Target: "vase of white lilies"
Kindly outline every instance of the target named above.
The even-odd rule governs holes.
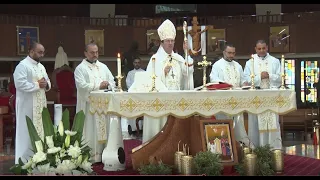
[[[44,108],[42,113],[42,117],[44,133],[44,138],[40,138],[30,118],[28,116],[26,119],[30,138],[34,154],[33,156],[28,159],[25,163],[19,158],[19,164],[14,165],[10,170],[15,174],[24,175],[22,174],[35,175],[84,175],[93,174],[92,165],[90,162],[90,153],[91,149],[87,145],[83,144],[82,137],[85,116],[82,110],[75,115],[74,123],[70,130],[69,112],[67,109],[63,112],[62,119],[57,127],[53,125],[48,109]]]

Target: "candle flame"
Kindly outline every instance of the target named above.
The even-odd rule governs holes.
[[[251,56],[252,60],[253,58],[253,53]]]
[[[283,58],[284,58],[284,55],[280,56]]]
[[[119,54],[118,52],[117,57],[120,58],[120,53]]]

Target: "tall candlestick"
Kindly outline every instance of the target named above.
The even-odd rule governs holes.
[[[252,53],[251,58],[251,66],[252,64],[251,68],[251,72],[250,76],[251,80],[251,86],[250,90],[255,90],[254,79],[255,75],[254,68],[254,57]]]
[[[152,76],[151,74],[152,82],[152,86],[150,92],[158,92],[158,91],[155,86],[156,75],[155,72],[155,60],[157,59],[153,58],[152,59]]]
[[[281,75],[284,75],[285,64],[284,55],[282,55],[281,58]]]
[[[118,76],[121,76],[121,62],[120,53],[118,53],[117,56],[117,66],[118,72]]]
[[[254,57],[252,53],[251,58],[251,66],[252,64],[251,69],[251,75],[254,75]]]
[[[285,72],[285,62],[284,55],[282,55],[281,58],[281,76],[282,80],[281,78],[282,82],[280,88],[281,90],[285,90],[286,89],[285,84],[285,75],[286,77]]]
[[[155,58],[152,58],[152,72],[154,76],[155,74]]]

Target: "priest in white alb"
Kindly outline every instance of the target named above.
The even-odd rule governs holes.
[[[96,113],[95,115],[91,115],[87,108],[89,102],[89,98],[90,92],[97,90],[104,90],[108,89],[112,90],[115,86],[114,78],[111,72],[107,66],[103,63],[98,60],[99,55],[98,52],[98,48],[96,44],[91,43],[86,45],[84,53],[86,57],[76,68],[74,73],[76,86],[77,90],[77,99],[76,112],[83,110],[86,116],[83,133],[83,138],[86,143],[92,148],[92,153],[93,153],[91,157],[93,162],[101,162],[101,154],[103,150],[105,142],[98,142],[97,129],[100,126],[96,123],[98,118],[103,118],[104,126],[109,126],[109,122],[108,118],[103,115],[101,116]],[[93,120],[95,121],[90,121],[87,119]]]
[[[211,73],[210,74],[210,82],[224,82],[229,84],[233,86],[234,89],[239,88],[243,86],[247,86],[249,84],[248,83],[244,75],[242,66],[236,61],[234,59],[236,53],[235,46],[232,45],[227,43],[224,48],[223,55],[224,57],[219,60],[213,64]],[[229,116],[223,113],[217,113],[219,114],[215,114],[215,118],[219,120],[229,119],[233,119],[234,125],[235,137],[238,142],[241,142],[248,146],[249,145],[249,141],[248,136],[245,129],[243,113],[233,116]]]
[[[253,56],[253,60],[251,59],[247,61],[245,66],[244,73],[246,77],[247,81],[251,83],[251,74],[254,74],[254,85],[259,87],[262,89],[278,88],[281,84],[281,70],[280,61],[276,58],[272,56],[268,53],[268,46],[264,40],[258,40],[255,48],[256,52]],[[268,111],[257,115],[249,113],[248,116],[248,135],[254,146],[261,146],[269,144],[275,149],[282,149],[282,144],[280,128],[279,119],[279,115],[270,111]]]
[[[47,106],[46,96],[45,92],[51,90],[51,84],[46,71],[45,67],[40,63],[40,59],[44,56],[44,52],[45,50],[42,44],[33,42],[30,47],[28,56],[19,63],[15,69],[13,76],[16,89],[16,131],[15,154],[15,164],[18,164],[19,157],[24,163],[33,155],[31,143],[27,126],[26,121],[26,116],[28,116],[32,121],[42,141],[44,137],[43,125],[42,120],[42,112],[43,108]]]
[[[147,71],[152,73],[153,69],[152,63],[152,59],[155,58],[155,75],[160,78],[163,83],[169,91],[190,90],[194,89],[193,84],[193,74],[194,70],[193,65],[193,60],[191,59],[185,60],[182,56],[178,54],[173,51],[175,43],[176,33],[176,29],[174,25],[171,21],[167,19],[160,25],[157,31],[160,38],[161,42],[160,46],[157,52],[151,58],[147,67]],[[143,143],[149,140],[157,134],[163,127],[167,121],[167,116],[159,118],[153,118],[149,116],[144,116],[143,133]],[[188,88],[188,83],[187,81],[191,82]],[[189,76],[187,78],[187,73]],[[187,72],[188,67],[188,74]],[[186,47],[186,45],[183,46]]]

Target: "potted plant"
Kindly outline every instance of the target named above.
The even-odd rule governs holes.
[[[194,164],[194,174],[201,175],[206,174],[204,175],[211,176],[217,176],[221,175],[221,171],[223,170],[223,166],[221,162],[221,156],[218,154],[213,153],[209,151],[202,152],[202,151],[198,153],[197,153],[193,160]]]

